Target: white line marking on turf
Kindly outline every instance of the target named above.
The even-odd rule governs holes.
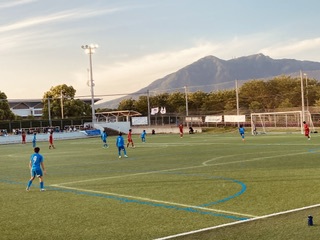
[[[302,154],[309,154],[309,152],[303,152],[301,153],[294,153],[281,155],[264,157],[251,159],[237,161],[220,163],[210,164],[206,164],[210,161],[214,161],[223,158],[233,157],[238,155],[232,155],[220,156],[209,160],[202,163],[202,165],[193,166],[180,168],[170,169],[146,172],[137,173],[133,174],[121,175],[106,177],[90,179],[82,180],[78,181],[68,182],[50,185],[53,186],[60,186],[70,184],[81,183],[95,181],[110,179],[128,177],[134,176],[145,175],[156,173],[166,172],[183,170],[197,168],[205,167],[209,166],[222,165],[237,163],[255,161],[281,156],[286,156]]]
[[[172,202],[157,200],[152,199],[148,198],[139,197],[127,195],[113,193],[100,191],[90,190],[78,188],[68,187],[56,185],[55,186],[60,188],[73,190],[86,192],[102,194],[115,196],[118,197],[122,197],[134,199],[151,202],[158,203],[166,204],[171,205],[188,208],[198,209],[207,211],[214,212],[229,214],[240,216],[251,217],[255,217],[253,218],[257,217],[252,215],[247,214],[243,214],[235,212],[227,211],[216,209],[202,207],[184,204],[181,204]]]
[[[90,192],[107,194],[115,196],[119,196],[138,199],[143,200],[162,203],[170,204],[180,206],[190,207],[200,209],[205,209],[209,211],[222,212],[241,216],[255,217],[248,214],[243,214],[225,211],[221,210],[192,206],[181,204],[155,200],[150,199],[123,195],[105,192],[94,191],[82,189],[74,188],[63,186],[62,185],[70,184],[87,182],[101,180],[126,177],[142,175],[165,172],[181,170],[197,168],[218,165],[237,163],[252,161],[256,161],[268,158],[276,157],[274,156],[270,156],[268,157],[256,158],[248,160],[237,161],[225,163],[221,163],[205,165],[203,164],[209,162],[207,161],[202,164],[202,165],[180,168],[163,170],[155,171],[140,173],[116,176],[100,178],[90,179],[70,182],[50,185],[50,186],[63,188],[76,190],[80,190]],[[279,156],[287,156],[301,154],[306,154],[310,152],[303,152],[301,153],[294,153],[290,154],[278,155]],[[208,161],[213,161],[217,159],[221,159],[223,157],[219,156]],[[222,156],[224,157],[231,157],[236,155],[227,155],[229,156]]]
[[[311,208],[320,207],[320,204],[315,204],[317,205],[313,205],[295,209],[289,210],[271,214],[253,218],[251,219],[240,221],[229,223],[211,227],[200,229],[188,232],[178,234],[160,238],[154,239],[157,240],[164,240],[173,238],[183,236],[189,235],[206,231],[230,226],[240,224],[258,220],[272,217],[286,214],[300,211],[309,209]]]
[[[153,171],[147,172],[143,172],[131,174],[123,175],[112,176],[99,178],[89,179],[76,181],[70,182],[62,183],[51,185],[52,186],[58,186],[70,184],[87,182],[103,180],[110,179],[127,177],[143,175],[146,175],[156,173],[166,172],[183,170],[196,168],[207,167],[206,165],[196,165],[198,166],[193,166],[180,168],[168,169]],[[222,157],[220,156],[210,160],[210,161],[214,161],[215,159],[219,159]],[[228,155],[226,156],[222,156],[225,157],[231,157],[235,155]]]
[[[206,166],[226,165],[227,164],[239,163],[255,161],[266,159],[277,157],[282,157],[296,155],[310,154],[310,152],[295,152],[297,153],[293,153],[280,155],[269,156],[256,158],[244,160],[235,161],[231,162],[218,163],[212,164],[207,164],[208,162],[216,160],[217,159],[211,160],[209,160],[203,163]],[[229,155],[232,156],[239,156],[237,155]],[[225,155],[224,157],[226,157]]]

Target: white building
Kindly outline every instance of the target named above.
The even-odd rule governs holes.
[[[10,110],[16,115],[22,117],[34,116],[35,117],[41,117],[42,115],[43,106],[42,99],[24,99],[10,100],[9,98],[8,102],[10,107]],[[89,99],[80,99],[91,106],[91,98],[87,98]],[[102,99],[98,98],[95,98],[94,101],[96,102]]]

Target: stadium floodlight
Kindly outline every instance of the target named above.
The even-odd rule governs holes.
[[[190,116],[189,115],[188,106],[188,91],[187,86],[184,86],[185,92],[185,98],[186,112],[186,117]]]
[[[302,104],[301,102],[302,108],[302,115],[303,121],[301,122],[305,121],[305,111],[304,96],[304,90],[303,77],[301,69],[300,71],[301,87],[301,100]]]
[[[306,102],[307,106],[307,111],[309,111],[309,107],[308,94],[308,77],[307,73],[302,74],[305,76],[306,86],[306,100],[307,104]]]
[[[90,79],[91,95],[91,99],[92,117],[92,124],[94,124],[96,119],[95,116],[94,99],[94,84],[92,66],[92,54],[95,53],[95,49],[99,47],[98,46],[97,44],[91,44],[89,45],[82,45],[81,48],[85,50],[85,54],[86,52],[89,56],[90,75]]]

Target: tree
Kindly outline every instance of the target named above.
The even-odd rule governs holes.
[[[316,100],[319,99],[320,95],[320,84],[317,80],[313,79],[308,79],[306,85],[305,89],[306,91],[306,96],[305,94],[307,101],[306,101],[310,107],[314,105]]]
[[[293,79],[289,76],[280,76],[268,81],[266,85],[269,93],[269,101],[270,103],[269,108],[272,109],[277,108],[281,108],[280,104],[284,107],[289,107],[291,103],[291,107],[301,105],[301,80],[299,79]]]
[[[70,99],[66,101],[65,101],[63,106],[64,108],[64,116],[69,117],[77,117],[85,115],[86,116],[91,116],[91,106],[83,101],[79,99]]]
[[[239,98],[240,106],[248,109],[250,105],[250,103],[255,101],[260,103],[263,110],[264,111],[268,108],[269,96],[268,90],[267,89],[266,82],[265,82],[261,80],[252,80],[254,81],[247,82],[242,85],[239,90]]]
[[[227,102],[228,104],[227,108],[229,109],[232,100],[235,104],[236,99],[235,90],[220,90],[215,92],[211,92],[207,97],[205,102],[204,102],[202,106],[202,110],[205,112],[209,112],[211,114],[222,114],[226,108]],[[229,104],[228,101],[231,101]]]
[[[293,106],[293,105],[290,100],[291,99],[287,98],[283,100],[278,106],[278,108],[292,108]]]
[[[315,101],[314,106],[316,107],[320,107],[320,99],[319,99]]]
[[[167,113],[185,113],[186,109],[186,105],[185,94],[180,92],[174,92],[169,95],[167,100],[166,109]]]
[[[129,99],[124,99],[119,103],[118,110],[135,110],[136,100],[135,100],[131,98]]]
[[[166,107],[168,101],[169,95],[168,93],[164,93],[150,97],[150,100],[151,106],[156,107]]]
[[[224,107],[227,113],[232,114],[236,114],[236,112],[233,112],[237,109],[236,100],[237,99],[230,99],[227,101],[226,102]]]
[[[50,102],[50,112],[52,118],[62,118],[62,109],[64,117],[79,117],[84,115],[91,116],[91,106],[82,101],[78,99],[75,100],[74,98],[76,91],[72,86],[68,86],[65,84],[53,87],[43,95],[43,105],[44,103],[43,112],[43,117],[48,118],[49,114],[48,109],[49,100]]]
[[[9,103],[8,103],[6,94],[0,91],[0,120],[13,120],[15,119],[15,115],[14,114],[10,109]]]
[[[262,106],[263,105],[259,102],[257,101],[253,101],[249,104],[249,108],[251,112],[261,112]]]
[[[135,106],[135,110],[143,115],[148,115],[148,101],[147,96],[140,96],[138,100],[136,102]]]
[[[207,101],[208,93],[205,93],[201,91],[196,91],[198,92],[190,93],[188,95],[188,104],[189,108],[198,113],[201,112],[204,103]]]
[[[301,79],[283,75],[269,80],[254,80],[244,83],[239,90],[239,106],[242,113],[248,114],[251,112],[257,112],[278,111],[279,107],[288,111],[293,108],[301,106]],[[226,112],[233,112],[236,108],[236,91],[234,90],[221,90],[216,92],[206,93],[200,91],[192,93],[188,93],[188,109],[190,114],[222,114]],[[166,93],[150,97],[150,103],[151,107],[159,107],[166,106],[167,113],[186,114],[186,100],[185,93],[181,92],[175,92],[170,94]],[[308,79],[308,83],[304,78],[303,81],[305,102],[308,106],[319,105],[320,100],[320,83],[314,79]],[[147,97],[142,97],[133,104],[129,102],[121,102],[127,105],[134,105],[135,109],[143,114],[147,114]],[[122,103],[119,108],[123,108]]]

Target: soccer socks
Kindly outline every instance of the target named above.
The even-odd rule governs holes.
[[[29,180],[27,186],[26,190],[29,191],[29,190],[31,186],[33,181],[31,180]],[[40,182],[40,190],[43,191],[44,191],[44,182],[42,182],[44,181]]]
[[[120,159],[121,157],[121,150],[123,150],[124,154],[125,157],[126,155],[126,150],[123,146],[123,148],[118,148],[118,155]]]
[[[32,184],[32,180],[29,180],[27,186],[27,188],[30,188]]]

